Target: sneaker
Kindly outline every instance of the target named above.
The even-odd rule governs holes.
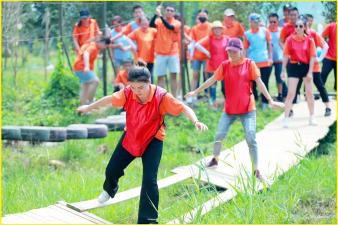
[[[282,122],[283,123],[283,127],[286,128],[290,127],[289,126],[289,118],[285,117]]]
[[[294,113],[292,109],[291,109],[289,113],[289,116],[290,118],[294,116]]]
[[[208,168],[214,167],[218,166],[218,160],[217,162],[216,158],[212,158],[212,159],[207,165]]]
[[[331,115],[331,109],[327,107],[325,110],[325,112],[324,116],[327,117]]]
[[[317,121],[315,120],[314,116],[310,116],[309,119],[309,125],[313,126],[317,125]]]
[[[191,97],[187,97],[186,102],[188,104],[192,104],[193,100],[193,97],[189,96]]]
[[[98,198],[98,202],[101,204],[102,204],[108,201],[110,198],[109,194],[105,191],[103,191]]]

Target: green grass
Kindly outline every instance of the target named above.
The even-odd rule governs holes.
[[[3,146],[2,151],[2,182],[3,214],[17,213],[54,204],[58,201],[75,202],[96,198],[101,191],[104,178],[104,170],[121,135],[121,132],[111,132],[106,138],[95,140],[71,140],[52,147],[38,145],[34,146],[27,145]],[[31,57],[25,67],[20,68],[17,78],[17,83],[14,87],[11,70],[3,71],[2,102],[2,124],[38,125],[44,120],[48,120],[48,125],[62,126],[70,123],[91,122],[96,118],[111,114],[117,111],[112,110],[86,117],[81,117],[75,114],[74,109],[67,109],[60,113],[51,108],[44,108],[37,105],[44,89],[48,86],[43,77],[42,63],[37,57]],[[209,127],[209,132],[203,133],[196,132],[192,124],[186,119],[182,117],[175,118],[171,117],[166,117],[167,133],[163,153],[158,175],[159,179],[172,175],[170,171],[175,167],[190,164],[212,153],[213,141],[217,126],[217,122],[221,114],[221,109],[213,111],[203,101],[195,110],[200,120],[206,123]],[[160,197],[159,218],[162,223],[175,219],[213,197],[218,193],[213,186],[197,184],[191,179],[181,183],[171,186],[160,191]],[[257,213],[263,220],[241,217],[246,210],[252,209],[254,201],[257,205],[264,200],[260,197],[270,193],[265,193],[249,197],[245,196],[234,203],[242,207],[236,207],[233,202],[231,214],[226,204],[210,213],[195,222],[211,223],[216,222],[221,223],[257,221],[263,221],[271,223],[277,219],[270,212],[266,214],[263,210]],[[136,223],[138,208],[138,198],[90,212],[115,223]],[[120,181],[120,192],[141,185],[142,165],[140,159],[136,159],[126,170],[125,175]],[[285,175],[278,182],[284,181],[289,186],[273,191],[280,185],[274,184],[271,194],[275,193],[275,198],[285,196],[279,205],[266,204],[266,207],[271,206],[285,210],[291,208],[290,203],[283,205],[287,201],[295,201],[297,196],[288,194],[287,188],[298,187],[293,183],[287,183],[299,181],[297,175],[290,179]],[[241,125],[238,121],[232,125],[227,139],[224,143],[224,147],[230,147],[244,139],[244,134]],[[265,112],[257,110],[257,131],[263,129],[265,125],[277,117],[282,112],[269,110]],[[57,159],[66,163],[65,167],[55,168],[47,162],[52,159]],[[304,181],[299,185],[303,192],[312,192],[314,187]],[[108,148],[108,154],[99,154],[96,149],[105,144]],[[290,217],[291,212],[287,212],[289,217],[284,217],[281,211],[282,221],[302,221]],[[273,94],[277,93],[273,76],[270,85]],[[321,174],[319,178],[332,179],[332,173]],[[97,98],[102,97],[102,84],[97,92]],[[323,199],[332,197],[326,192],[322,192]],[[331,191],[332,182],[327,184]],[[303,211],[293,213],[302,215]]]

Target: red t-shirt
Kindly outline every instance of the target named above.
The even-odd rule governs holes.
[[[318,33],[311,29],[312,30],[308,30],[308,32],[309,36],[313,39],[316,47],[324,48],[323,47],[325,42],[324,40]],[[314,72],[321,72],[321,70],[319,62],[316,60],[314,64],[313,71]]]
[[[299,37],[294,34],[287,38],[284,48],[284,54],[285,56],[289,56],[290,58],[291,63],[295,63],[300,62],[307,64],[309,64],[310,60],[311,57],[315,57],[316,55],[316,49],[314,41],[311,37],[307,36]]]
[[[282,43],[285,43],[286,39],[292,34],[295,32],[295,28],[293,24],[289,23],[286,23],[282,28],[280,35],[280,41],[281,39]]]
[[[329,47],[328,52],[326,56],[326,58],[332,60],[336,61],[336,22],[334,22],[327,25],[322,34],[322,37],[326,38],[327,36],[328,38],[328,43]]]

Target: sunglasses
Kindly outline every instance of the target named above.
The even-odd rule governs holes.
[[[303,28],[305,26],[301,25],[295,25],[295,28]]]
[[[269,21],[269,23],[277,23],[277,21]]]
[[[167,12],[174,12],[174,10],[172,9],[166,9]]]

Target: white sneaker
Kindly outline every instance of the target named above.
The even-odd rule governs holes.
[[[283,126],[283,128],[288,128],[289,126],[289,118],[285,117],[282,122]]]
[[[317,121],[315,120],[314,116],[310,116],[309,119],[309,125],[312,126],[316,126],[317,125]]]
[[[188,104],[192,104],[193,100],[193,97],[189,96],[191,97],[187,97],[186,102]]]
[[[108,201],[110,198],[109,194],[105,191],[103,191],[98,198],[98,202],[101,204],[102,204]]]

